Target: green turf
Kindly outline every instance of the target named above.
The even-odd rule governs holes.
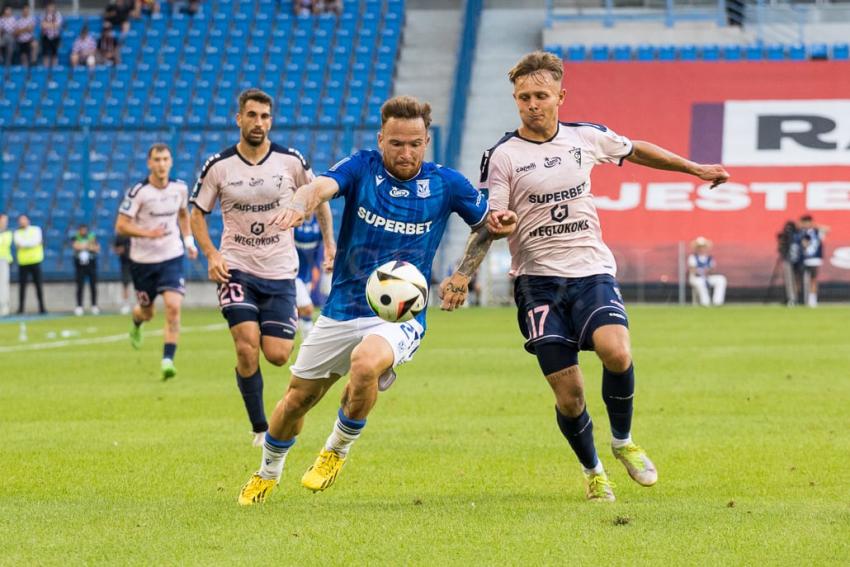
[[[260,450],[250,446],[249,429],[233,375],[234,357],[228,333],[215,311],[190,311],[184,315],[185,332],[177,354],[178,378],[164,384],[159,379],[160,337],[148,335],[141,351],[131,351],[127,340],[12,353],[9,347],[125,334],[128,318],[111,317],[55,319],[27,324],[28,343],[18,343],[19,324],[0,324],[0,565],[108,564],[113,565],[333,565],[337,564],[492,565],[588,564],[613,565],[817,565],[850,563],[850,437],[847,433],[850,392],[850,308],[797,309],[734,306],[716,310],[634,306],[630,310],[637,375],[635,439],[647,448],[659,468],[660,480],[654,488],[639,488],[609,454],[607,417],[599,394],[600,367],[591,352],[581,355],[600,454],[618,488],[616,504],[585,503],[579,466],[555,425],[552,397],[532,358],[523,352],[513,310],[468,310],[455,314],[431,312],[429,332],[414,361],[401,369],[399,381],[382,396],[335,487],[315,496],[297,482],[331,429],[341,385],[308,416],[305,430],[290,454],[282,483],[266,505],[242,509],[234,502],[240,486],[258,466]],[[287,371],[265,367],[266,405],[270,408],[286,385]],[[147,331],[163,324],[159,316]]]

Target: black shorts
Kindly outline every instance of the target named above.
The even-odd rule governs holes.
[[[152,305],[157,295],[165,291],[172,291],[185,295],[185,282],[183,269],[184,255],[159,263],[141,263],[131,262],[130,270],[139,305],[145,307]]]
[[[536,276],[524,275],[516,278],[514,292],[518,313],[518,323],[521,331],[526,340],[525,349],[535,355],[535,345],[547,343],[560,343],[575,350],[593,350],[592,335],[597,328],[611,323],[628,327],[628,320],[620,291],[613,276],[602,274],[580,278],[566,278],[550,276]]]
[[[294,340],[298,321],[296,302],[295,284],[293,279],[275,280],[260,278],[239,270],[230,270],[230,281],[226,284],[218,284],[218,297],[221,310],[230,327],[248,321],[252,321],[258,323],[262,335]]]
[[[43,56],[49,57],[53,57],[57,56],[61,37],[59,37],[52,39],[42,35],[41,40],[41,52]]]

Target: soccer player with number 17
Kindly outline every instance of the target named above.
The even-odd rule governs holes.
[[[598,124],[583,122],[558,122],[558,112],[567,92],[562,88],[563,62],[552,53],[536,52],[524,56],[509,73],[521,122],[519,129],[504,136],[482,159],[481,183],[490,190],[491,221],[503,210],[517,213],[517,229],[509,238],[519,323],[527,351],[534,355],[556,398],[556,417],[559,428],[583,466],[587,485],[586,497],[593,501],[613,501],[612,485],[596,453],[593,440],[593,426],[585,406],[583,379],[578,363],[578,350],[594,350],[603,363],[602,391],[612,431],[612,452],[636,482],[647,487],[657,482],[657,471],[645,451],[631,440],[634,387],[634,376],[626,311],[615,279],[616,267],[613,255],[605,244],[591,191],[590,172],[598,164],[621,164],[624,160],[645,166],[689,174],[711,183],[712,187],[727,181],[728,174],[721,164],[696,164],[646,141],[632,141]],[[453,300],[454,288],[464,290],[468,279],[457,273],[444,282],[446,297]]]

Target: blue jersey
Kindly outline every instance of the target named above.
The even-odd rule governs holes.
[[[299,261],[299,269],[297,277],[306,283],[312,282],[313,269],[321,263],[322,249],[320,245],[322,241],[322,236],[317,218],[313,217],[294,229],[294,235],[295,245]]]
[[[484,221],[488,208],[487,199],[458,172],[430,162],[424,162],[418,175],[405,182],[391,176],[384,167],[381,154],[375,151],[361,151],[339,162],[323,175],[334,179],[339,185],[338,197],[345,199],[333,272],[332,287],[323,314],[335,320],[346,320],[374,316],[365,299],[366,280],[375,268],[392,260],[403,260],[414,264],[430,282],[432,262],[451,213],[456,211],[468,225],[477,226]],[[425,327],[425,310],[416,318]]]

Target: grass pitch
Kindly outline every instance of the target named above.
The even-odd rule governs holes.
[[[850,398],[850,308],[788,309],[776,307],[730,307],[714,310],[635,306],[630,309],[637,380],[634,440],[646,447],[659,468],[660,482],[650,489],[634,484],[610,454],[607,418],[600,394],[601,367],[591,352],[581,356],[601,457],[616,484],[616,504],[585,503],[579,466],[555,425],[553,399],[533,359],[523,352],[512,309],[480,309],[451,314],[431,310],[428,333],[414,361],[401,368],[398,382],[381,397],[336,486],[316,496],[300,487],[300,476],[313,460],[334,422],[341,384],[308,416],[305,430],[290,454],[282,482],[265,506],[240,509],[235,501],[240,486],[258,466],[260,450],[250,446],[247,422],[233,375],[234,353],[218,312],[188,311],[177,356],[178,378],[167,384],[157,379],[162,337],[149,334],[162,325],[161,315],[150,325],[143,350],[132,351],[123,336],[130,321],[118,316],[53,319],[27,324],[28,343],[19,342],[18,324],[0,324],[0,564],[7,565],[259,565],[401,564],[420,565],[523,565],[595,563],[609,565],[841,565],[850,563],[850,440],[847,409]],[[263,366],[269,411],[288,381],[288,371]]]

